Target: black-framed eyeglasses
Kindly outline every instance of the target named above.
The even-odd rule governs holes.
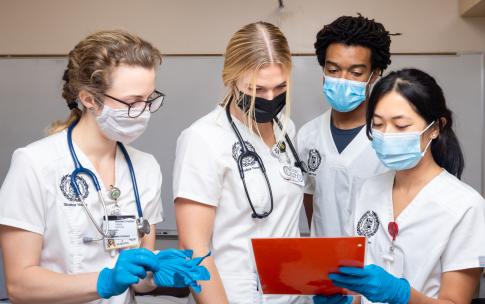
[[[146,109],[148,104],[148,110],[152,113],[156,112],[163,104],[166,95],[159,91],[155,90],[148,98],[147,100],[138,100],[134,102],[130,103],[127,102],[114,97],[103,93],[104,96],[110,98],[127,106],[128,106],[128,117],[135,118],[141,115]]]

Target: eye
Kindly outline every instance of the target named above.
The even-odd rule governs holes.
[[[363,75],[363,73],[359,71],[353,71],[351,72],[352,76],[353,76],[357,78]]]
[[[397,125],[396,124],[396,128],[400,130],[404,130],[408,128],[410,125],[401,126]]]
[[[334,74],[338,72],[338,69],[336,68],[327,68],[327,72],[330,74]]]
[[[382,126],[384,124],[380,123],[377,123],[373,122],[372,125],[374,128],[378,128]]]

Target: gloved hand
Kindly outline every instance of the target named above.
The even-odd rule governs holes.
[[[192,250],[183,250],[170,249],[161,251],[157,255],[160,270],[154,273],[154,281],[157,286],[174,287],[185,287],[190,286],[198,294],[201,290],[201,286],[197,284],[198,280],[210,280],[210,274],[204,266],[199,266],[203,259],[210,255],[210,251],[206,256],[191,259],[193,254]]]
[[[107,299],[113,296],[121,294],[131,285],[139,282],[139,280],[146,277],[146,272],[149,271],[155,272],[159,270],[159,267],[156,255],[152,252],[144,248],[122,250],[113,269],[105,268],[99,274],[97,282],[97,291],[100,297]]]
[[[373,264],[363,267],[365,268],[347,267],[340,267],[338,274],[329,274],[329,277],[332,281],[334,285],[354,291],[363,295],[369,300],[373,302],[381,302],[393,304],[407,304],[409,300],[411,287],[407,280],[403,278],[397,278],[387,272],[382,268]]]
[[[316,304],[351,304],[352,302],[352,297],[350,296],[346,296],[337,294],[337,295],[328,296],[318,295],[314,296],[313,299],[313,303]]]

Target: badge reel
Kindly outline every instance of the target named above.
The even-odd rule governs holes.
[[[304,186],[304,179],[303,174],[300,168],[296,167],[291,164],[291,160],[287,152],[286,145],[285,141],[279,141],[271,148],[272,155],[278,159],[281,165],[280,168],[280,175],[286,180],[297,185]]]
[[[121,194],[121,192],[118,187],[111,186],[109,192],[109,196],[115,203],[111,213],[108,217],[108,230],[110,237],[104,239],[105,245],[105,249],[111,251],[128,248],[138,247],[139,243],[139,238],[136,219],[134,215],[122,215],[117,201]]]
[[[397,222],[390,222],[388,225],[388,232],[392,238],[391,245],[387,248],[385,248],[382,254],[383,259],[386,266],[386,270],[393,275],[398,277],[402,277],[404,273],[404,259],[403,255],[395,246],[395,241],[397,237],[399,230]]]

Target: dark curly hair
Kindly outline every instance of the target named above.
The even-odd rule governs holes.
[[[391,35],[401,35],[399,34],[390,34],[381,23],[375,21],[358,14],[358,17],[348,16],[342,16],[331,23],[326,25],[317,33],[314,45],[319,64],[324,67],[326,59],[326,51],[329,45],[333,43],[342,43],[347,45],[368,47],[371,51],[371,69],[380,69],[381,73],[386,69],[391,62],[390,57],[390,51]]]

